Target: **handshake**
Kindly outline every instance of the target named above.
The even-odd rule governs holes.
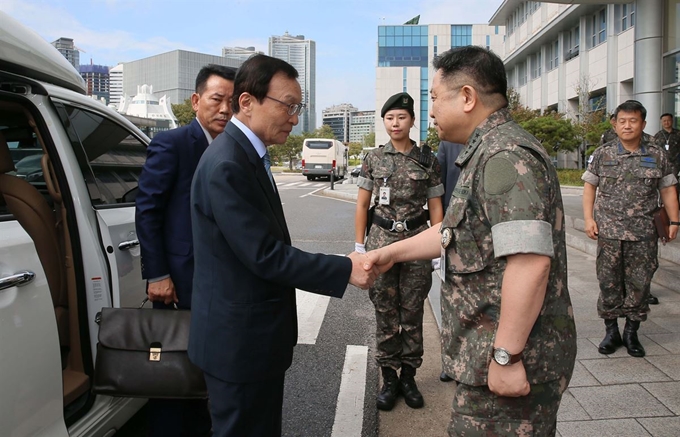
[[[367,289],[372,286],[376,278],[381,274],[388,270],[394,263],[389,250],[387,250],[389,246],[366,253],[365,248],[363,244],[355,243],[355,251],[348,255],[352,263],[352,271],[349,280],[350,284],[354,285],[362,289]]]

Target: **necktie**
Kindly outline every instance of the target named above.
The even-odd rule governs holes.
[[[268,151],[267,150],[263,156],[263,161],[265,169],[270,180],[273,186],[275,185],[274,183],[273,176],[271,172],[271,164],[270,157],[268,153]]]

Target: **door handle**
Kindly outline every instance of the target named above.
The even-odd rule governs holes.
[[[28,271],[23,271],[6,277],[0,278],[0,290],[2,290],[16,286],[21,286],[25,285],[30,282],[35,278],[35,273]]]
[[[135,240],[122,241],[118,246],[119,250],[124,251],[129,250],[134,247],[139,246],[140,244],[139,240],[135,239]]]

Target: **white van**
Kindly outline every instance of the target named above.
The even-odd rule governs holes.
[[[339,141],[334,139],[316,138],[309,138],[304,140],[302,150],[302,173],[306,176],[308,180],[313,180],[319,177],[330,177],[332,173],[335,180],[344,178],[347,172],[347,147]]]
[[[85,84],[76,70],[46,41],[4,13],[0,11],[0,435],[16,437],[35,436],[63,437],[72,436],[110,436],[144,405],[145,400],[96,396],[91,391],[98,327],[94,317],[103,307],[138,306],[146,292],[141,275],[140,256],[134,221],[134,198],[149,139],[129,121],[100,102],[85,96]]]

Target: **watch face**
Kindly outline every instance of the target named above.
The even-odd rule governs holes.
[[[502,365],[506,365],[510,362],[510,357],[508,352],[502,349],[499,348],[494,350],[494,359],[498,364]]]

